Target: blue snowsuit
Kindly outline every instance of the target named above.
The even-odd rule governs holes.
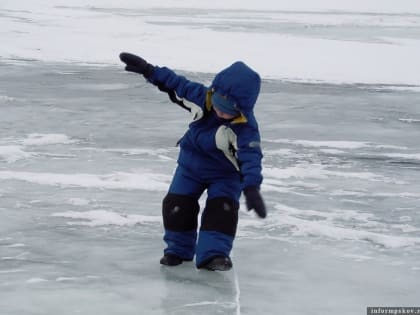
[[[162,211],[165,231],[164,240],[167,244],[164,254],[174,254],[185,260],[192,260],[196,254],[196,264],[199,268],[214,256],[229,256],[237,228],[239,201],[242,190],[246,187],[252,186],[259,187],[262,181],[261,168],[262,153],[260,146],[260,137],[257,122],[252,112],[260,90],[260,76],[242,62],[236,62],[216,75],[210,87],[188,80],[183,76],[178,75],[168,68],[156,66],[149,80],[151,83],[162,86],[169,90],[174,90],[176,94],[194,114],[194,120],[190,123],[189,128],[180,141],[180,150],[177,167],[167,195],[163,201]],[[212,93],[224,95],[235,102],[240,115],[232,120],[220,119],[214,111],[211,101]],[[199,207],[198,200],[205,190],[207,190],[207,201],[201,217],[201,224],[197,242],[197,232]]]

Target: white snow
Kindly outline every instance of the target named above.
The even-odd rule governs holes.
[[[160,224],[162,220],[160,216],[132,215],[123,215],[112,211],[102,210],[93,210],[84,212],[73,211],[53,213],[52,216],[59,217],[70,218],[78,221],[73,221],[67,223],[70,225],[84,225],[92,227],[109,225],[128,226],[133,226],[137,224],[145,224],[156,223]]]
[[[404,122],[409,123],[420,123],[420,119],[408,118],[401,118],[398,120]]]
[[[369,221],[373,217],[369,214],[364,214],[353,211],[343,210],[333,213],[323,213],[319,211],[309,210],[302,210],[279,204],[275,207],[282,212],[273,214],[269,220],[272,220],[271,225],[289,225],[294,227],[293,234],[295,236],[325,237],[336,240],[346,240],[369,241],[387,248],[396,248],[407,247],[420,244],[420,237],[415,237],[395,235],[368,231],[356,227],[352,229],[340,226],[331,219],[344,219],[348,215],[347,220],[352,218],[363,221],[370,222],[375,226],[379,223]],[[299,217],[299,214],[310,215],[311,218],[305,218]],[[323,219],[313,220],[314,215]]]
[[[106,149],[103,151],[108,152],[113,152],[120,153],[127,156],[145,155],[147,156],[156,157],[162,160],[164,160],[173,161],[174,159],[166,155],[171,151],[162,148],[156,149],[144,147],[145,148],[118,148]]]
[[[76,206],[86,206],[90,204],[90,201],[86,199],[82,198],[71,198],[67,200],[66,203]]]
[[[26,159],[32,157],[33,155],[34,154],[24,151],[21,146],[13,145],[8,145],[6,146],[0,146],[0,160],[3,160],[9,163],[15,162],[22,159]]]
[[[78,174],[43,173],[27,172],[0,171],[0,179],[5,180],[19,180],[43,185],[62,186],[71,186],[89,188],[114,189],[126,189],[130,190],[137,189],[152,191],[165,191],[172,176],[166,174],[146,173],[133,173],[117,172],[110,174],[99,175],[82,173]]]
[[[318,141],[299,139],[294,140],[290,139],[267,139],[264,141],[273,143],[288,144],[312,148],[323,147],[339,149],[344,149],[353,150],[367,148],[373,148],[382,149],[380,148],[389,149],[397,149],[399,150],[408,148],[402,146],[388,145],[379,144],[360,141],[335,140],[328,140]]]
[[[420,153],[405,154],[403,153],[384,153],[383,155],[387,157],[394,158],[398,158],[406,160],[416,160],[420,161]]]
[[[15,97],[11,97],[6,95],[0,95],[0,101],[11,102],[16,101],[16,98]]]
[[[48,282],[48,280],[41,278],[40,278],[34,277],[36,278],[31,278],[26,281],[27,283],[32,284],[47,282]]]
[[[0,274],[4,274],[15,273],[25,272],[27,270],[21,269],[7,269],[3,270],[0,270]],[[2,259],[5,259],[3,256]]]
[[[60,282],[75,281],[79,279],[75,277],[59,277],[55,279],[55,281]]]
[[[72,139],[68,136],[64,134],[46,134],[34,133],[32,134],[28,134],[25,138],[17,140],[5,139],[0,139],[1,143],[5,143],[8,145],[0,145],[0,160],[3,160],[9,163],[12,163],[22,159],[28,159],[33,157],[37,155],[37,154],[33,152],[29,152],[25,151],[25,146],[42,146],[46,145],[69,144],[73,144],[79,141]],[[8,144],[9,142],[15,144]]]
[[[329,154],[342,154],[346,152],[344,151],[343,151],[336,149],[322,149],[319,151]]]
[[[241,59],[257,69],[263,77],[297,81],[344,83],[366,83],[404,85],[406,89],[417,89],[420,84],[420,58],[420,39],[400,38],[389,32],[374,39],[347,39],[338,37],[328,38],[312,36],[303,32],[298,35],[284,32],[279,26],[292,24],[300,30],[331,27],[419,27],[420,19],[415,13],[420,13],[420,2],[412,0],[392,1],[373,0],[344,2],[322,0],[280,1],[269,0],[257,1],[219,1],[187,1],[153,0],[143,1],[126,0],[118,3],[111,1],[72,1],[52,0],[36,1],[23,0],[19,1],[3,1],[2,7],[8,14],[2,18],[2,40],[8,44],[0,46],[0,58],[12,61],[18,59],[119,65],[118,55],[122,50],[140,54],[152,63],[189,71],[216,72],[236,60]],[[271,25],[271,32],[259,32],[260,25]],[[186,7],[191,14],[185,14]],[[244,23],[251,28],[243,28]]]
[[[45,134],[33,133],[35,134],[31,134],[27,135],[27,138],[20,140],[20,143],[27,146],[40,146],[45,145],[66,144],[72,144],[77,142],[76,140],[70,139],[70,137],[64,134]]]
[[[13,244],[5,246],[7,248],[13,248],[24,247],[27,245],[20,243],[17,243]]]
[[[360,179],[374,181],[383,181],[387,182],[390,180],[380,175],[375,174],[371,172],[352,172],[333,170],[328,170],[326,165],[304,163],[282,169],[278,168],[265,167],[263,171],[266,176],[271,178],[282,179],[294,178],[305,179],[325,179],[329,177],[340,177],[347,178]]]

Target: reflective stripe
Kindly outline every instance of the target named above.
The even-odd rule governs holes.
[[[237,137],[233,130],[226,126],[222,125],[218,129],[215,136],[216,147],[223,152],[227,159],[233,164],[237,171],[240,171],[239,165],[236,157],[236,153],[238,149],[237,141]]]
[[[211,111],[212,106],[211,99],[213,91],[214,90],[208,90],[206,96],[206,107],[207,111]]]
[[[191,119],[194,121],[198,120],[202,118],[204,114],[202,108],[194,103],[189,101],[185,99],[183,99],[183,102],[185,106],[189,108],[193,118]]]

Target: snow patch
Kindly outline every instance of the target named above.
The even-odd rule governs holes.
[[[86,206],[90,204],[90,201],[86,199],[80,198],[71,198],[66,201],[69,204],[76,206]]]
[[[380,149],[388,149],[405,150],[408,148],[400,146],[390,145],[377,144],[368,142],[360,141],[345,141],[347,140],[337,141],[330,140],[324,141],[300,140],[301,139],[296,140],[286,139],[274,139],[265,141],[273,143],[289,144],[297,146],[301,146],[311,148],[328,148],[346,150],[344,149],[350,150],[354,150],[367,148]]]
[[[32,279],[28,279],[26,282],[29,284],[34,284],[39,283],[48,282],[48,280],[41,278],[30,278]]]
[[[279,139],[277,140],[273,140],[270,142],[289,144],[297,145],[307,147],[328,147],[340,149],[355,149],[366,148],[371,146],[370,144],[366,142],[350,141],[319,141],[301,140]]]
[[[34,155],[31,153],[27,152],[23,150],[21,146],[13,145],[9,145],[7,146],[0,146],[0,160],[3,160],[9,163],[12,163],[22,159],[26,159],[31,157]]]
[[[6,95],[0,95],[0,101],[11,102],[16,101],[17,99],[13,97],[10,97]]]
[[[97,92],[104,91],[113,91],[122,90],[130,88],[130,85],[122,83],[111,83],[107,84],[104,83],[100,84],[71,84],[66,86],[70,88],[77,90],[84,90],[99,91]]]
[[[400,222],[408,222],[412,221],[412,218],[409,216],[402,216],[400,217],[399,218]]]
[[[266,155],[270,155],[277,156],[275,155],[283,156],[287,156],[287,157],[291,156],[295,156],[297,153],[294,151],[290,149],[278,149],[272,150],[266,149],[265,151],[264,149],[264,154]]]
[[[79,279],[75,277],[59,277],[55,279],[57,280],[55,281],[60,282],[75,281]]]
[[[401,153],[384,153],[383,156],[387,157],[400,159],[407,160],[415,160],[420,161],[420,153],[405,154]]]
[[[285,32],[285,28],[292,26],[299,29],[346,27],[359,28],[418,27],[420,18],[414,14],[420,12],[420,5],[414,1],[397,4],[377,0],[350,2],[346,4],[341,1],[258,1],[165,1],[125,1],[122,6],[108,1],[92,1],[87,5],[85,1],[44,1],[36,4],[28,0],[6,2],[1,9],[15,11],[14,18],[5,18],[2,25],[4,41],[9,44],[0,46],[0,55],[9,62],[20,60],[37,60],[57,62],[74,62],[87,65],[92,64],[112,65],[119,64],[118,56],[122,46],[134,53],[138,53],[154,64],[167,65],[173,68],[197,72],[216,72],[239,58],[259,70],[263,77],[310,82],[361,83],[386,84],[398,88],[404,85],[418,87],[420,83],[418,74],[420,41],[415,39],[393,38],[392,32],[385,38],[379,38],[378,43],[366,38],[358,40],[320,38],[303,31]],[[194,47],[194,54],[186,54],[184,47]],[[213,54],[211,60],[203,60],[209,51]],[[173,47],[170,52],[160,47]],[[85,49],[75,50],[81,43]],[[186,16],[185,9],[192,13]],[[22,23],[21,18],[28,22]]]
[[[361,262],[371,260],[373,259],[373,257],[364,255],[352,254],[344,254],[342,257],[353,259],[354,261]]]
[[[4,246],[4,247],[9,248],[19,248],[24,247],[27,245],[20,243],[15,243],[17,244],[12,244]]]
[[[271,219],[267,222],[268,226],[288,226],[292,227],[292,236],[305,237],[311,236],[314,237],[324,237],[329,239],[338,240],[368,241],[386,248],[400,248],[420,245],[420,237],[414,237],[397,235],[385,234],[363,230],[363,224],[356,224],[353,227],[339,226],[334,219],[339,219],[347,210],[334,213],[322,213],[319,211],[298,209],[283,205],[277,204],[275,208],[281,212],[272,213]],[[352,219],[359,221],[372,222],[374,227],[382,223],[367,221],[372,218],[370,214],[364,214],[356,212],[351,212],[347,218],[343,217],[343,219]],[[311,213],[313,215],[308,217]]]
[[[319,164],[297,164],[299,165],[288,167],[283,169],[266,167],[264,169],[264,176],[268,178],[283,179],[295,178],[304,179],[326,179],[330,177],[338,177],[358,179],[373,181],[378,181],[391,182],[391,180],[380,175],[370,172],[352,172],[333,170],[328,170],[326,166]]]
[[[420,123],[420,119],[405,118],[401,118],[397,120],[399,120],[399,121],[407,123]]]
[[[0,274],[18,273],[22,272],[26,272],[26,270],[24,269],[8,269],[4,270],[0,270]],[[7,260],[8,257],[5,258],[7,259],[3,258],[1,258]]]
[[[168,184],[172,177],[170,175],[151,173],[130,173],[118,172],[110,174],[101,175],[87,174],[70,174],[48,173],[24,172],[0,171],[0,180],[19,180],[42,185],[59,186],[66,186],[90,188],[111,189],[133,190],[162,191],[167,191]]]
[[[78,142],[75,140],[70,139],[67,135],[63,134],[48,134],[32,133],[34,134],[29,134],[26,139],[21,140],[20,143],[27,146],[40,146],[44,145],[65,144],[72,144]]]
[[[370,198],[374,197],[383,198],[410,198],[416,199],[420,198],[420,193],[400,192],[379,192],[357,191],[351,191],[339,189],[335,190],[332,190],[329,194],[332,196],[351,197],[364,198],[368,197]]]
[[[327,154],[332,154],[334,155],[346,153],[346,152],[341,150],[335,149],[322,149],[319,151]]]
[[[141,148],[116,148],[112,149],[108,149],[102,150],[106,152],[111,152],[120,153],[125,156],[131,156],[144,155],[149,156],[156,157],[162,160],[175,160],[172,158],[167,156],[167,155],[170,151],[171,150],[163,149]]]
[[[93,227],[100,226],[110,225],[125,226],[133,226],[137,224],[154,224],[161,223],[161,216],[131,215],[123,215],[112,211],[102,210],[92,210],[94,211],[79,212],[73,211],[54,213],[53,212],[52,216],[57,217],[61,217],[74,219],[79,221],[68,222],[69,225],[81,225]]]

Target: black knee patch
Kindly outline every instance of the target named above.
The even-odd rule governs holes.
[[[231,236],[235,236],[237,227],[238,219],[238,214],[239,204],[233,200],[226,197],[219,197],[207,201],[201,220],[201,230],[222,232],[223,233]]]
[[[189,231],[197,229],[197,218],[199,210],[199,205],[198,201],[194,198],[187,196],[168,193],[163,201],[162,210],[163,220],[165,229],[182,232],[183,231]]]

